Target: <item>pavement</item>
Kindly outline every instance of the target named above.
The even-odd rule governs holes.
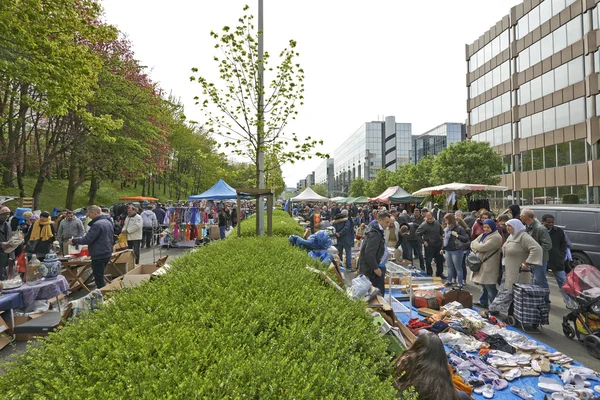
[[[542,333],[527,333],[532,337],[548,345],[565,354],[584,365],[597,371],[600,371],[600,360],[593,357],[588,353],[582,343],[575,339],[569,339],[564,336],[562,330],[562,324],[563,316],[567,315],[570,311],[566,307],[553,274],[549,273],[547,277],[550,289],[550,297],[551,305],[549,319],[550,325],[542,327]],[[468,283],[463,287],[473,295],[473,302],[476,303],[481,295],[481,288],[477,285]],[[346,277],[348,283],[356,276],[356,272],[349,272]],[[501,314],[500,319],[506,321],[506,315]],[[444,274],[447,275],[447,267],[444,265]],[[521,329],[518,325],[516,329]]]

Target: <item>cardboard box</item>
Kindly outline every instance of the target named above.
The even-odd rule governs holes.
[[[129,250],[124,253],[119,255],[116,263],[112,264],[108,264],[105,270],[105,274],[112,278],[116,278],[124,275],[129,272],[135,268],[135,259],[133,254],[133,250]]]
[[[100,289],[103,296],[106,296],[111,294],[114,292],[119,290],[123,288],[123,286],[122,277],[120,277],[115,279],[110,283]]]
[[[123,276],[123,287],[133,287],[138,286],[144,281],[150,280],[151,276],[155,272],[160,268],[154,264],[141,264]]]
[[[21,325],[30,320],[41,316],[46,313],[38,313],[36,314],[32,314],[25,316],[14,316],[14,327]],[[17,334],[15,340],[18,342],[22,342],[31,340],[36,337],[47,336],[47,333],[41,333],[39,334]],[[4,324],[7,327],[6,332],[12,335],[13,333],[13,329],[12,322],[10,318],[10,313],[3,314],[6,319]],[[2,342],[0,339],[0,344]]]
[[[219,227],[214,225],[209,227],[209,236],[212,240],[216,240],[220,239],[220,234]]]

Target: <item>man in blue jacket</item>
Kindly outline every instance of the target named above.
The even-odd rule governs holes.
[[[99,289],[105,286],[104,274],[105,268],[109,261],[113,253],[114,239],[113,235],[114,231],[113,224],[108,217],[102,214],[100,207],[94,205],[87,208],[87,215],[91,220],[88,225],[89,229],[86,235],[81,238],[70,239],[68,244],[77,245],[88,245],[88,251],[91,258],[91,263],[97,289]]]
[[[348,217],[348,210],[343,209],[340,214],[336,215],[332,225],[336,231],[337,243],[336,247],[341,261],[342,255],[345,251],[345,258],[346,268],[349,272],[353,269],[351,264],[352,256],[351,250],[354,240],[354,231],[352,222]]]

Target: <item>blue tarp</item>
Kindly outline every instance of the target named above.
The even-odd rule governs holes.
[[[237,194],[235,189],[234,189],[224,181],[220,178],[219,181],[212,187],[203,193],[198,195],[189,196],[187,200],[220,200],[233,199],[237,198]]]

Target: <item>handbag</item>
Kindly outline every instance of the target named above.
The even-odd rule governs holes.
[[[459,288],[457,289],[452,289],[445,292],[443,298],[443,305],[456,301],[460,303],[464,308],[472,308],[473,303],[472,294],[469,292]]]
[[[482,260],[477,256],[475,252],[472,252],[467,256],[466,261],[467,266],[469,267],[472,272],[477,272],[481,269],[481,265],[491,258],[495,253],[499,251],[499,249],[497,249],[483,260]]]

